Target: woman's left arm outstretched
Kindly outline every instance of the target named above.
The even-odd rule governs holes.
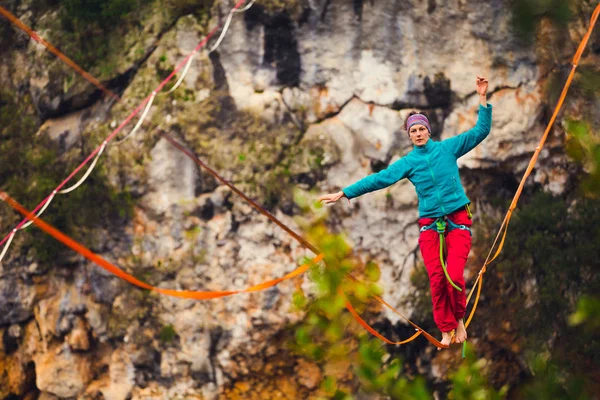
[[[478,76],[476,82],[480,105],[477,123],[473,128],[457,136],[442,141],[443,145],[458,158],[469,152],[485,139],[490,132],[491,128],[492,105],[487,102],[488,79]]]

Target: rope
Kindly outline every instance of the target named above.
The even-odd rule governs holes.
[[[196,54],[196,51],[194,51],[186,64],[186,65],[181,76],[175,84],[166,94],[170,94],[176,90],[182,82],[187,74],[188,71]]]
[[[233,14],[239,12],[244,12],[251,8],[255,1],[256,0],[252,0],[246,7],[240,10],[232,9],[229,13],[225,24],[221,34],[220,36],[216,42],[211,48],[208,53],[210,53],[214,52],[219,46],[224,38],[227,31],[232,20]]]
[[[53,192],[45,203],[44,205],[35,216],[35,218],[36,218],[40,217],[47,208],[55,196],[57,192]],[[26,228],[32,224],[32,220],[31,220],[25,224],[18,229],[22,230]]]
[[[0,199],[6,202],[14,209],[20,213],[48,234],[107,271],[120,278],[138,287],[173,297],[200,300],[206,300],[220,298],[242,293],[249,293],[264,290],[276,285],[281,282],[301,275],[309,269],[311,265],[315,265],[323,260],[324,254],[320,253],[311,260],[303,264],[282,277],[263,282],[240,290],[216,291],[200,291],[178,290],[166,289],[153,286],[139,280],[133,276],[125,272],[99,255],[94,253],[81,244],[42,220],[33,216],[33,213],[28,211],[17,202],[4,192],[0,192]]]
[[[142,124],[144,121],[149,111],[156,96],[157,92],[153,91],[140,118],[134,128],[120,140],[114,144],[119,145],[126,141],[131,137],[132,137]],[[191,56],[190,59],[191,61]]]
[[[1,263],[15,235],[17,230],[15,229],[12,230],[9,236],[9,238],[5,245],[1,254],[0,255],[0,263]]]
[[[251,8],[255,1],[256,0],[252,0],[247,6],[242,9],[237,10],[235,7],[229,13],[225,24],[220,36],[216,42],[211,48],[208,53],[214,52],[219,46],[224,38],[231,22],[234,13],[244,12]],[[181,76],[175,84],[166,94],[169,94],[175,91],[180,85],[183,81],[196,54],[196,51],[194,51],[192,56],[188,61],[183,71]]]
[[[68,177],[63,180],[53,192],[58,192],[95,156],[99,153],[101,148],[112,139],[130,122],[132,118],[138,114],[143,107],[153,99],[154,93],[158,93],[175,75],[189,60],[193,55],[196,52],[205,45],[212,36],[216,33],[220,26],[218,25],[197,45],[193,52],[184,59],[158,86],[151,95],[145,98],[142,102],[105,140],[102,145],[96,148],[79,166],[74,169]],[[36,206],[32,212],[36,212],[45,204],[50,200],[51,194]],[[9,237],[14,234],[13,230],[0,241],[0,246],[8,241]],[[23,219],[17,226],[14,231],[19,230],[29,219]],[[70,63],[65,60],[66,57],[59,57],[75,70],[78,68],[74,63]],[[233,8],[237,9],[243,4],[245,0],[239,0]],[[11,14],[1,13],[10,19]],[[21,22],[13,16],[16,21],[13,23]],[[51,51],[53,49],[47,46]]]
[[[136,132],[141,126],[145,120],[158,92],[155,90],[148,101],[144,110],[139,120],[132,130],[120,140],[116,142],[117,146],[134,136]],[[93,170],[100,156],[104,150],[110,138],[103,142],[91,165],[88,170],[78,182],[69,188],[58,191],[59,194],[66,194],[81,186]],[[254,0],[242,10],[237,10],[235,7],[230,11],[228,19],[216,45],[211,48],[210,53],[216,49],[223,39],[231,21],[231,18],[235,12],[242,12],[246,11],[254,4]],[[165,94],[170,94],[180,85],[187,73],[194,57],[198,50],[196,47],[188,58],[182,75],[172,89]],[[45,201],[43,207],[36,216],[36,219],[43,213],[50,203],[57,191],[55,190],[52,196]],[[15,17],[0,6],[0,13],[4,10],[8,15],[9,19],[16,21],[17,26],[28,28]],[[90,77],[97,82],[94,78],[75,64],[74,68],[82,71],[86,77]],[[31,225],[32,221],[29,221],[19,228],[18,230],[24,229]],[[42,39],[34,33],[31,37],[38,41]],[[9,244],[4,247],[3,256],[7,251]],[[115,94],[114,99],[119,100]],[[51,51],[53,49],[47,46]],[[3,259],[0,256],[0,261]],[[71,67],[72,65],[67,62]]]
[[[117,100],[120,97],[105,87],[95,78],[84,70],[73,61],[48,42],[42,38],[35,32],[21,21],[4,7],[0,6],[0,13],[16,26],[27,34],[34,40],[46,47],[51,52],[72,68],[80,75],[106,94],[107,95]]]
[[[462,292],[462,289],[455,284],[450,277],[445,264],[444,257],[444,247],[445,241],[444,234],[439,232],[439,236],[440,260],[443,271],[447,280],[453,288],[455,288],[457,291]]]
[[[66,189],[61,190],[57,193],[62,194],[66,194],[76,189],[83,184],[83,183],[91,173],[93,170],[100,156],[103,152],[108,142],[104,141],[99,151],[93,161],[88,170],[78,182],[70,187]]]

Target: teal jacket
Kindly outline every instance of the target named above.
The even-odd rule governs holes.
[[[437,218],[451,213],[470,203],[461,184],[457,163],[457,159],[472,150],[488,136],[491,126],[492,105],[488,104],[486,108],[480,105],[477,123],[475,127],[457,136],[438,142],[430,140],[423,146],[415,146],[409,153],[380,172],[370,175],[343,189],[344,194],[351,199],[370,192],[388,187],[406,177],[415,186],[418,197],[418,206],[420,218]]]

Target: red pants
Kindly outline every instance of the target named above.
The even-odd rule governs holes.
[[[463,292],[458,291],[451,286],[445,276],[440,262],[439,235],[435,229],[421,232],[419,239],[419,245],[429,277],[432,300],[434,320],[439,329],[443,332],[451,331],[457,327],[457,321],[464,317],[466,309],[466,302],[464,274],[464,269],[471,246],[471,236],[468,230],[454,229],[449,232],[448,224],[445,236],[445,248],[447,252],[446,263],[446,268],[451,279]],[[472,222],[469,218],[466,210],[460,210],[448,215],[448,218],[458,225],[472,226]],[[420,228],[431,224],[436,220],[432,218],[420,218],[419,222]]]

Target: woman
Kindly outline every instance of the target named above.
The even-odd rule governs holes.
[[[366,177],[336,193],[321,196],[319,200],[327,204],[335,202],[345,197],[349,200],[369,192],[385,188],[404,178],[409,179],[416,189],[418,200],[420,234],[419,245],[430,280],[434,321],[442,333],[442,344],[450,345],[455,331],[455,341],[460,344],[466,340],[467,334],[463,319],[465,314],[466,306],[465,285],[463,273],[471,245],[471,215],[468,207],[470,203],[460,182],[457,159],[470,151],[486,138],[490,132],[492,107],[486,100],[488,82],[486,78],[477,77],[476,86],[480,101],[478,119],[475,127],[457,136],[438,142],[431,140],[431,129],[427,117],[421,113],[411,112],[405,122],[405,128],[413,145],[413,150],[384,170]],[[440,237],[444,242],[444,250],[448,252],[445,260],[440,257]]]

